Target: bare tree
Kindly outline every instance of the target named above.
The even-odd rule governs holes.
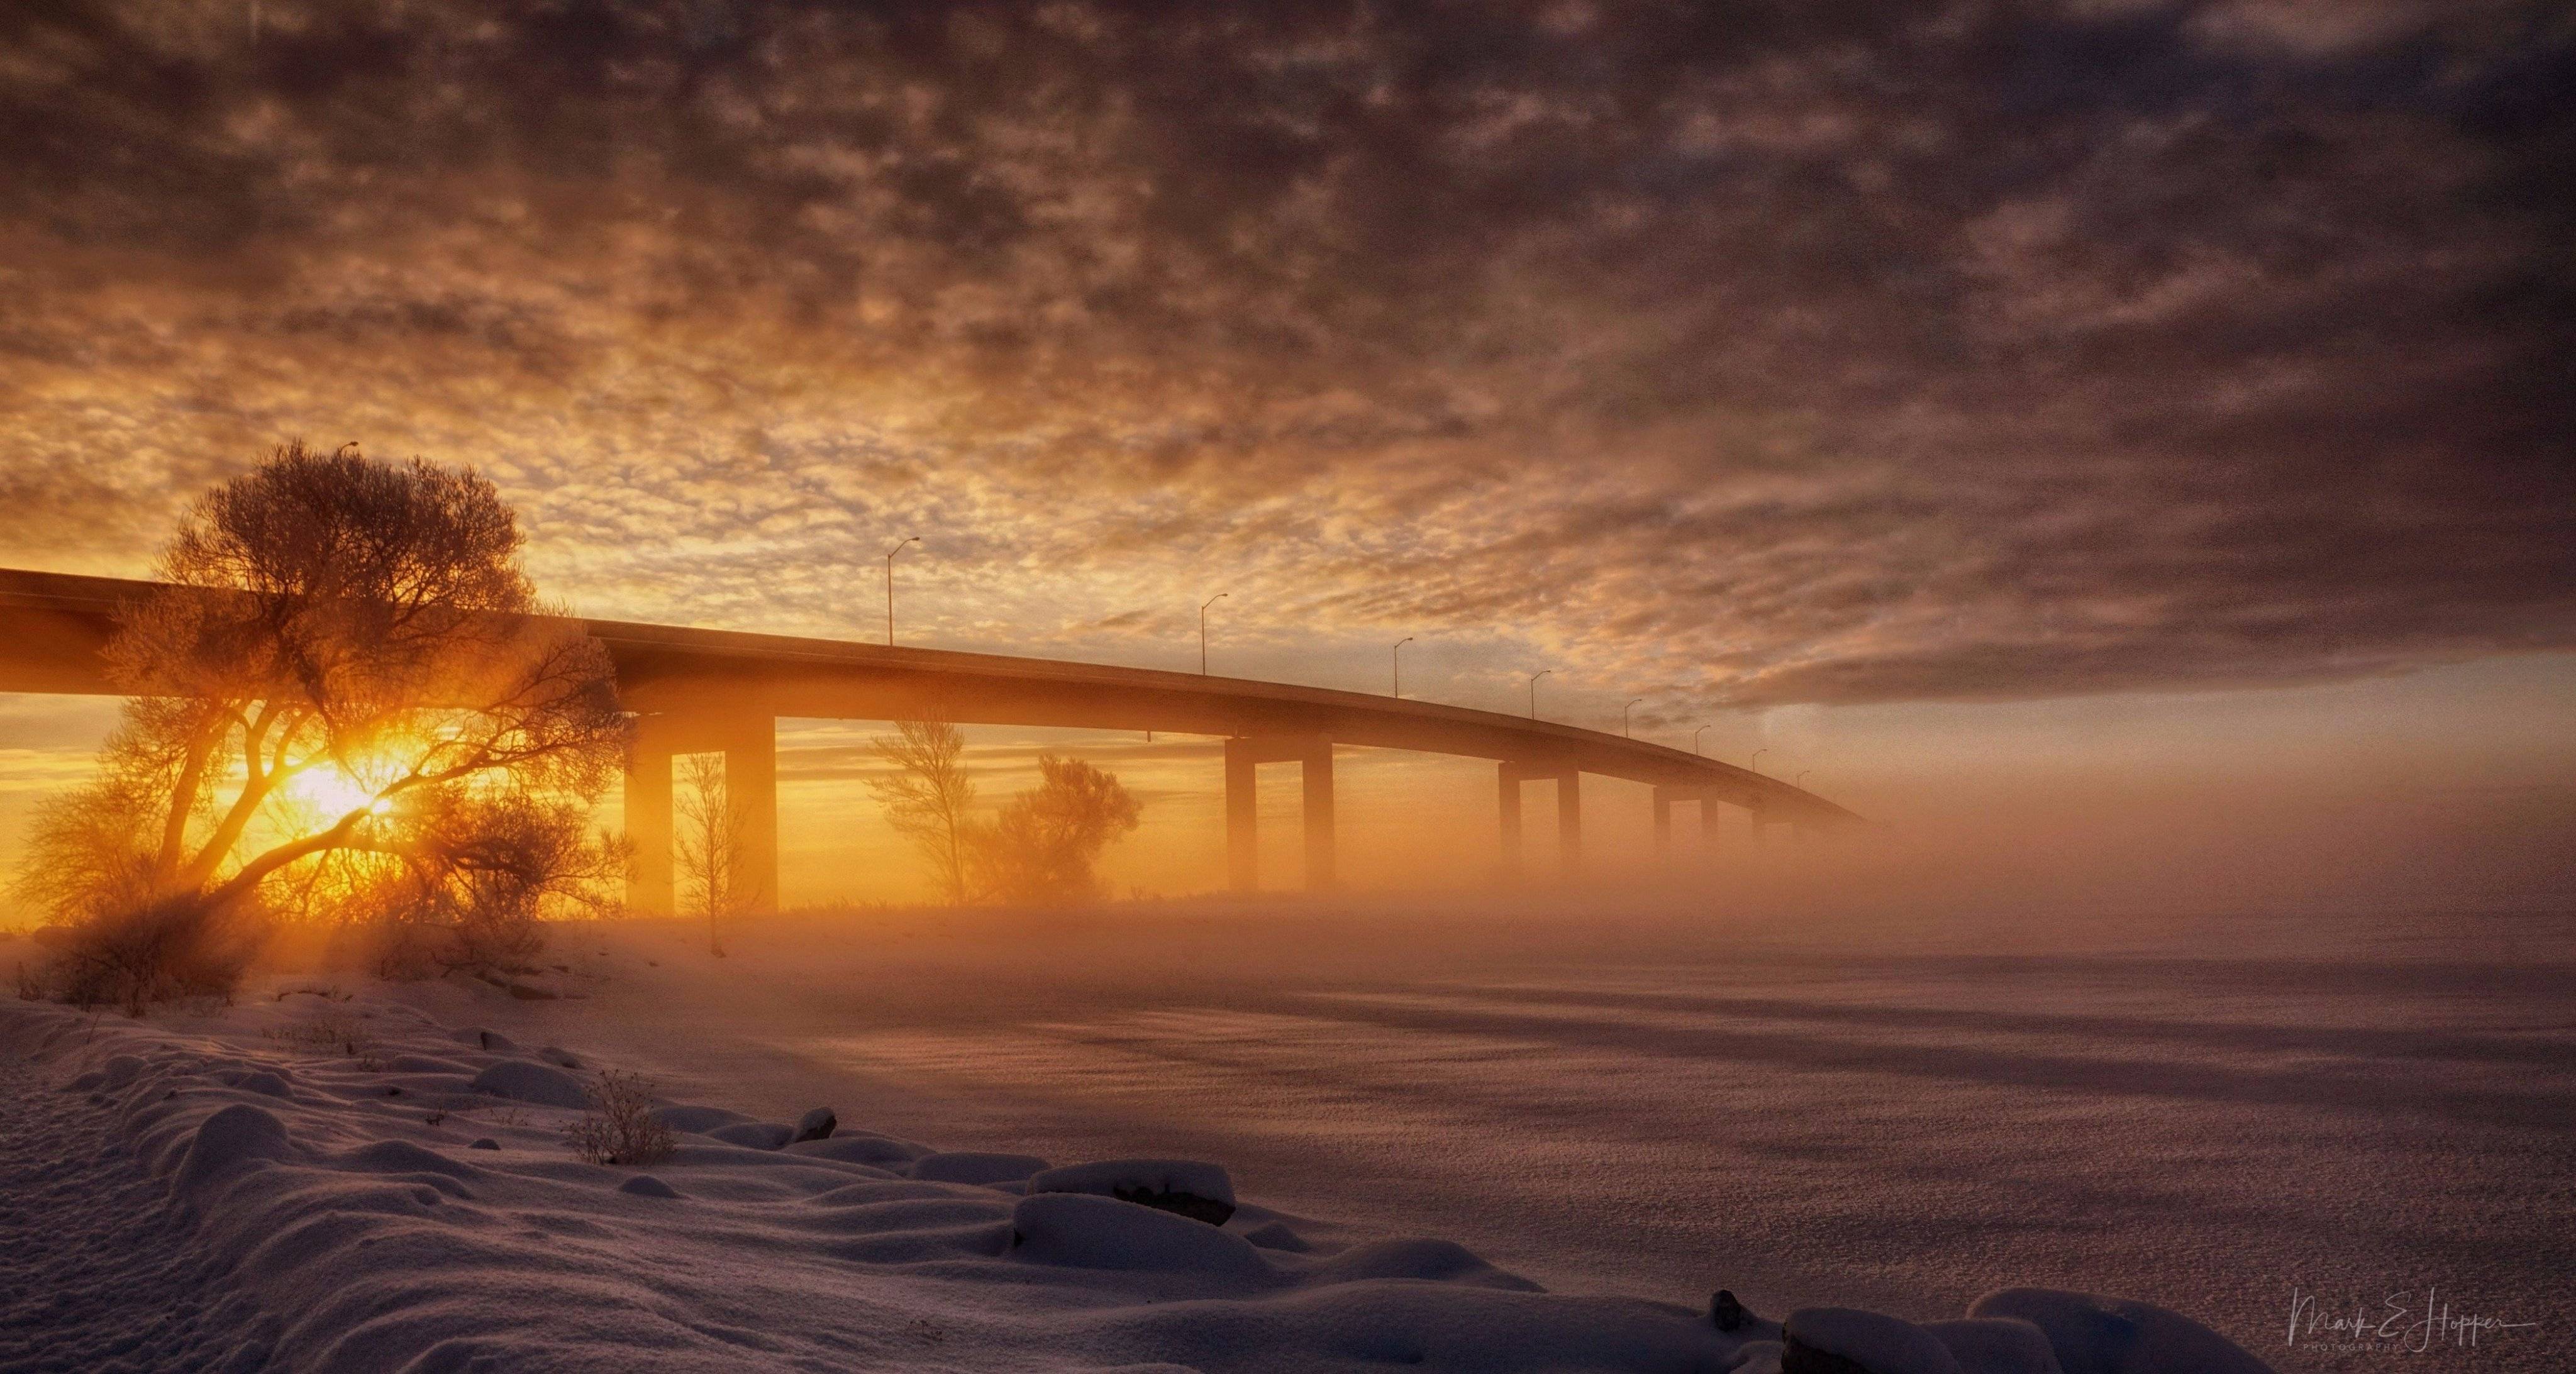
[[[407,947],[449,965],[489,964],[533,947],[533,921],[552,906],[595,899],[611,866],[588,831],[588,806],[615,773],[628,735],[605,649],[573,622],[544,616],[518,560],[522,536],[495,488],[473,472],[365,459],[353,446],[320,455],[296,442],[196,501],[157,566],[168,587],[126,609],[106,653],[112,680],[130,696],[94,781],[44,808],[22,867],[20,890],[84,937],[68,946],[64,991],[87,998],[105,991],[133,1005],[230,982],[261,919],[277,915],[362,915],[403,927]]]
[[[943,895],[951,904],[963,904],[970,894],[968,840],[976,788],[963,763],[964,737],[955,725],[927,719],[898,720],[896,735],[877,737],[872,748],[892,771],[870,779],[869,786],[879,800],[892,827],[912,840],[929,861]]]
[[[1040,754],[1041,784],[1014,797],[991,823],[971,827],[966,836],[971,869],[977,892],[1009,903],[1058,904],[1088,901],[1098,897],[1097,859],[1110,843],[1137,828],[1141,805],[1114,775],[1080,760]]]
[[[747,818],[729,791],[724,754],[698,753],[679,756],[675,856],[708,921],[711,954],[722,955],[718,923],[746,909],[750,896],[743,883]]]

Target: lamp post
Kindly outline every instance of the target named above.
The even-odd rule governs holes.
[[[1695,755],[1701,754],[1700,736],[1710,726],[1704,725],[1695,729],[1692,736],[1692,747]]]
[[[919,536],[914,536],[898,542],[888,549],[885,555],[887,637],[886,642],[889,647],[894,646],[894,598],[892,576],[892,566],[895,556],[909,545],[920,543]]]
[[[1759,759],[1762,754],[1769,752],[1768,747],[1755,750],[1751,762],[1751,771],[1759,774]]]
[[[1633,738],[1631,724],[1631,718],[1634,705],[1642,703],[1646,698],[1631,699],[1623,709],[1623,738]]]
[[[1793,786],[1802,787],[1804,777],[1814,770],[1802,770],[1795,775],[1793,782]]]
[[[1529,687],[1529,717],[1535,721],[1535,682],[1545,676],[1551,675],[1552,670],[1543,670],[1528,679]]]
[[[1414,636],[1408,636],[1396,642],[1391,651],[1392,682],[1391,697],[1401,699],[1400,651],[1404,644],[1414,642]]]
[[[1208,674],[1206,625],[1206,611],[1216,600],[1225,599],[1231,594],[1227,592],[1220,592],[1203,603],[1199,611],[1199,628],[1201,655],[1201,671],[1203,676]]]

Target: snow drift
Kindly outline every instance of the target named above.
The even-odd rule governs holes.
[[[2179,1316],[2139,1304],[2025,1289],[1991,1294],[1968,1320],[1921,1327],[1874,1314],[1818,1309],[1720,1331],[1705,1314],[1643,1300],[1547,1293],[1443,1240],[1341,1244],[1320,1228],[1240,1199],[1224,1168],[1189,1160],[1109,1160],[1053,1168],[1031,1155],[954,1152],[842,1125],[815,1139],[820,1115],[793,1127],[681,1102],[656,1108],[679,1148],[645,1170],[583,1164],[562,1143],[591,1080],[580,1056],[552,1047],[533,1055],[481,1028],[449,1028],[389,993],[315,1007],[305,998],[139,1024],[30,1003],[0,1007],[0,1052],[108,1126],[116,1145],[83,1166],[147,1172],[195,1269],[238,1295],[219,1306],[233,1333],[194,1331],[178,1349],[215,1351],[233,1369],[737,1371],[842,1368],[1356,1370],[1397,1363],[1461,1371],[1763,1371],[1817,1350],[1878,1374],[2262,1371],[2260,1362]],[[79,1368],[106,1299],[68,1290],[20,1300],[46,1319],[22,1334],[0,1326],[0,1363]],[[9,1159],[41,1158],[48,1144],[26,1101],[0,1100]],[[81,1245],[75,1217],[14,1216],[39,1245]],[[307,1031],[323,1013],[363,1028],[331,1045]],[[44,1205],[68,1213],[93,1194],[55,1188]],[[20,1277],[81,1270],[68,1253]]]

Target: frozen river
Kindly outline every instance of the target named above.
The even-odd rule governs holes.
[[[2018,1283],[2086,1289],[2155,1300],[2211,1324],[2284,1369],[2560,1370],[2576,1366],[2576,1320],[2564,1284],[2576,1270],[2576,1000],[2567,921],[2523,917],[2102,923],[1936,936],[1847,928],[1788,939],[1635,920],[1585,925],[1230,910],[1103,917],[1098,923],[992,930],[970,916],[846,940],[784,930],[745,934],[716,962],[666,928],[562,943],[612,975],[590,1001],[528,1008],[569,1043],[657,1066],[671,1092],[779,1118],[830,1101],[845,1121],[958,1148],[1011,1149],[1063,1161],[1147,1153],[1214,1159],[1265,1204],[1368,1228],[1446,1236],[1554,1287],[1634,1292],[1697,1304],[1724,1285],[1767,1314],[1817,1302],[1870,1306],[1921,1319],[1955,1314],[1981,1290]],[[2428,1300],[2436,1314],[2528,1324],[2461,1332],[2418,1325]],[[2372,1325],[2359,1339],[2324,1328],[2359,1311]],[[2287,1339],[2300,1303],[2321,1329]]]

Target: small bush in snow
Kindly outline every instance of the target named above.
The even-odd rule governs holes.
[[[263,920],[255,910],[218,910],[186,894],[140,900],[130,905],[107,904],[64,926],[47,967],[38,974],[39,993],[86,1008],[113,1005],[138,1018],[154,1003],[211,995],[228,1003],[258,946]],[[32,878],[21,881],[33,892]]]
[[[671,1158],[678,1144],[672,1131],[652,1114],[653,1084],[641,1076],[613,1071],[603,1071],[589,1089],[590,1109],[565,1127],[568,1145],[586,1162],[609,1165],[647,1165]]]
[[[359,1019],[336,1009],[330,1009],[286,1027],[265,1032],[272,1038],[303,1046],[365,1060],[376,1058],[371,1034]]]

